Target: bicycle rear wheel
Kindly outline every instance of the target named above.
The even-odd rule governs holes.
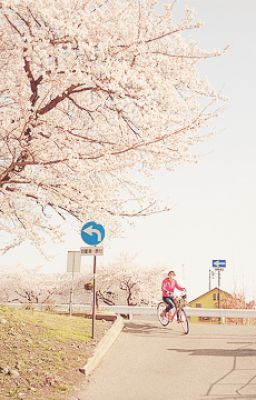
[[[166,303],[162,302],[161,301],[158,305],[157,309],[157,313],[158,319],[161,324],[161,325],[166,326],[169,324],[168,316],[168,312],[166,315],[165,311],[167,306]]]
[[[186,313],[185,312],[182,308],[180,311],[179,309],[179,314],[180,324],[182,327],[185,334],[188,334],[189,332],[189,325]]]

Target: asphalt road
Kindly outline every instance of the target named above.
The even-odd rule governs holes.
[[[85,386],[78,396],[79,400],[211,400],[256,399],[256,326],[192,325],[189,335],[182,334],[178,323],[164,328],[148,321],[134,321],[128,323],[97,369],[93,372]]]

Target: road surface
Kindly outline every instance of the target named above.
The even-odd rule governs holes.
[[[175,323],[165,328],[156,323],[135,320],[128,323],[97,369],[93,373],[77,397],[80,400],[211,400],[256,399],[256,326],[236,326],[195,324],[191,326],[189,335],[182,334],[179,325]]]

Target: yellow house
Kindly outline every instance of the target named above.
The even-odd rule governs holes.
[[[196,298],[188,303],[188,306],[192,308],[227,308],[227,302],[234,297],[231,294],[220,289],[219,290],[219,302],[218,299],[218,288],[215,287],[215,288],[207,292]],[[218,318],[203,317],[191,316],[190,318],[191,322],[196,322],[209,321],[213,322],[218,321]]]

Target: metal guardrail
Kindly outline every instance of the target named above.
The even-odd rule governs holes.
[[[220,309],[196,308],[186,307],[185,309],[188,316],[209,317],[232,318],[256,318],[256,309]],[[128,316],[139,315],[156,315],[156,311],[157,307],[141,306],[104,306],[100,308],[100,312],[106,313],[111,312],[115,314],[130,315]],[[51,305],[47,304],[41,304],[31,303],[31,308],[41,311],[47,309],[51,309],[58,312],[69,312],[69,304],[55,304]],[[91,312],[91,305],[72,304],[72,312]],[[27,303],[1,303],[1,305],[14,307],[15,308],[24,308],[30,305]]]
[[[256,310],[242,309],[218,309],[196,308],[186,307],[185,309],[188,316],[208,317],[233,318],[256,318]],[[142,307],[110,306],[108,309],[117,314],[141,315],[156,315],[156,307]]]
[[[200,308],[202,309],[196,308],[188,308],[187,306],[186,311],[188,316],[210,317],[232,318],[256,318],[256,310],[254,309],[210,309]]]

